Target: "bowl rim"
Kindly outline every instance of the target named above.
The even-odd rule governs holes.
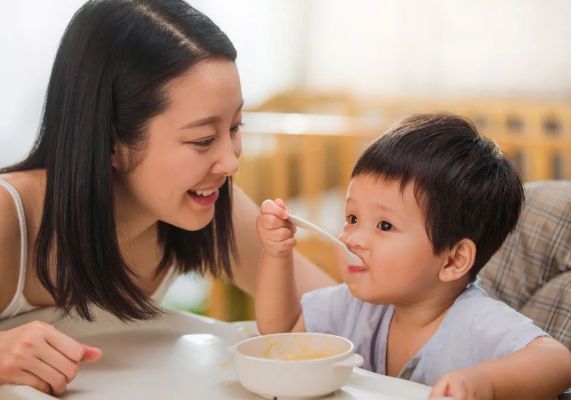
[[[235,355],[247,359],[271,363],[283,363],[287,364],[300,363],[316,363],[344,357],[354,352],[355,346],[352,341],[344,337],[338,335],[316,332],[285,332],[283,333],[276,333],[257,336],[243,340],[233,346]],[[341,340],[349,344],[349,348],[344,352],[325,357],[303,360],[285,360],[265,358],[247,355],[239,351],[239,347],[243,344],[263,338],[267,338],[283,336],[303,336],[305,335],[326,336]]]

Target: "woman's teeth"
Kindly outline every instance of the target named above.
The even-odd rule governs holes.
[[[191,192],[201,196],[205,197],[209,196],[215,192],[216,192],[216,188],[215,190],[205,191],[192,191],[191,189]]]

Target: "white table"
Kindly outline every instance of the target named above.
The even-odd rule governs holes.
[[[46,308],[28,313],[6,321],[0,321],[0,330],[8,329],[28,321],[37,320],[49,322],[65,333],[87,344],[99,347],[103,350],[103,357],[97,362],[82,364],[78,376],[71,382],[63,399],[83,400],[94,399],[112,400],[117,399],[260,399],[241,387],[230,364],[230,353],[227,348],[238,341],[256,333],[253,322],[228,323],[187,313],[170,311],[156,320],[125,324],[108,314],[98,311],[96,324],[69,318],[57,321],[58,314],[54,308]],[[426,399],[430,391],[429,387],[402,380],[371,373],[360,369],[355,369],[351,381],[339,390],[323,399],[359,399],[368,400],[411,399]],[[0,399],[16,400],[21,399],[54,399],[30,387],[3,384],[0,388]]]

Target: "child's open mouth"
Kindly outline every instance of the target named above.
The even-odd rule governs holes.
[[[208,206],[214,204],[217,200],[219,196],[219,189],[210,190],[206,191],[198,190],[196,191],[190,190],[187,192],[192,200],[197,203],[204,206]]]

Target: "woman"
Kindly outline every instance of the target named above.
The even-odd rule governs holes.
[[[0,318],[8,318],[32,309],[54,305],[91,320],[90,305],[98,306],[125,320],[153,318],[157,313],[157,298],[176,274],[192,271],[232,277],[237,285],[251,294],[254,290],[259,248],[255,232],[256,206],[238,189],[232,187],[231,178],[239,167],[242,97],[233,44],[211,20],[181,0],[107,0],[87,2],[73,17],[63,37],[52,69],[40,132],[31,154],[22,162],[1,171],[0,184]],[[60,396],[77,373],[79,361],[97,360],[101,350],[78,343],[45,323],[34,322],[0,333],[0,383],[26,384]],[[299,293],[332,283],[331,279],[297,254],[295,264]]]

